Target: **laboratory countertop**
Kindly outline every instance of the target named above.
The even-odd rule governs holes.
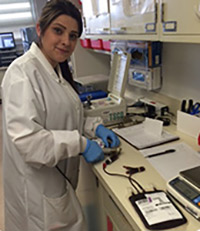
[[[139,182],[146,190],[151,190],[154,186],[156,189],[165,190],[166,192],[166,182],[156,170],[141,153],[141,152],[136,149],[125,141],[121,139],[121,143],[122,151],[117,160],[111,164],[107,166],[106,170],[112,173],[116,173],[125,174],[126,170],[123,166],[125,165],[133,167],[137,167],[144,166],[145,171],[138,173],[133,175],[133,178]],[[101,183],[112,198],[116,204],[128,221],[134,230],[147,230],[129,200],[129,198],[133,189],[128,179],[120,177],[115,176],[111,176],[105,173],[102,166],[102,163],[99,163],[93,166],[93,171],[98,178]],[[177,203],[176,203],[183,213],[187,219],[187,223],[178,227],[174,228],[173,227],[173,231],[196,231],[200,229],[200,222],[192,216],[184,209]],[[177,131],[175,126],[170,126],[165,129],[169,131],[174,134],[179,136],[181,140],[173,141],[174,144],[180,142],[184,142],[191,146],[196,152],[198,149],[197,141],[193,138],[182,133]]]

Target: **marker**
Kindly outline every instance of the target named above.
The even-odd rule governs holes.
[[[158,156],[163,155],[170,153],[172,153],[176,151],[175,149],[170,149],[157,153],[148,155],[147,157],[146,155],[146,158],[150,158]]]

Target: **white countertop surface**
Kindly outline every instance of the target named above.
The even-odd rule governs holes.
[[[157,189],[166,190],[166,182],[160,175],[156,170],[144,156],[140,152],[130,145],[125,141],[121,139],[121,143],[122,151],[120,155],[118,160],[107,166],[106,170],[110,172],[115,173],[125,174],[126,170],[123,166],[125,165],[133,167],[145,166],[145,171],[133,175],[133,178],[137,180],[146,190],[150,190],[156,187]],[[131,225],[135,230],[147,230],[143,224],[141,220],[128,199],[133,189],[128,179],[120,177],[107,175],[103,170],[101,162],[93,166],[93,170],[95,174],[99,179],[102,184],[113,199],[119,208]],[[181,209],[188,221],[186,224],[173,229],[173,231],[195,231],[200,230],[200,222],[198,221],[182,208],[179,204],[178,207]],[[177,131],[175,126],[171,126],[165,129],[177,135],[181,138],[181,139],[172,143],[184,142],[191,146],[195,150],[200,150],[195,139],[191,137]]]

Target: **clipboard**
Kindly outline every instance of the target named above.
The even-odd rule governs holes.
[[[179,137],[168,132],[164,130],[163,130],[161,135],[159,136],[155,135],[155,137],[152,133],[148,133],[144,128],[144,126],[142,122],[141,124],[139,124],[123,128],[114,128],[113,131],[122,138],[137,149],[143,149],[153,147],[162,144],[177,140],[179,139]]]

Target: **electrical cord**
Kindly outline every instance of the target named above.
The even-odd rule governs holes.
[[[140,190],[144,193],[145,191],[143,187],[134,179],[131,177],[132,175],[138,173],[136,172],[141,172],[145,170],[145,168],[143,167],[135,168],[126,166],[122,166],[128,170],[129,171],[125,172],[129,174],[129,176],[123,174],[115,173],[108,172],[106,169],[107,165],[106,163],[107,162],[103,163],[103,171],[107,174],[111,176],[115,176],[122,177],[128,179],[130,183],[137,192],[137,193],[141,193]],[[136,186],[137,184],[137,188]]]
[[[56,166],[55,166],[59,173],[71,184],[71,181],[69,179],[62,171],[58,166],[57,164]]]
[[[115,176],[122,177],[128,179],[129,179],[129,177],[125,175],[116,173],[111,173],[106,170],[106,165],[104,165],[105,163],[103,165],[103,169],[105,173],[111,176]],[[137,187],[133,184],[131,183],[134,188],[137,192],[137,193],[141,193],[140,192]]]

